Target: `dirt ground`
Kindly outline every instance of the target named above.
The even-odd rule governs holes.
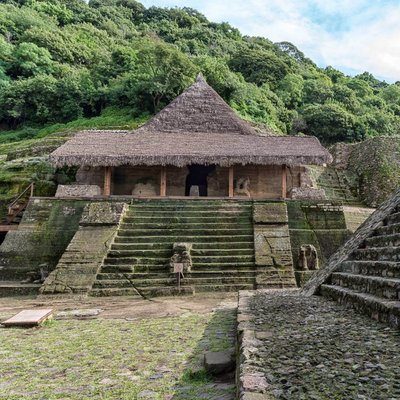
[[[74,318],[91,318],[98,317],[104,319],[130,319],[159,318],[171,316],[178,316],[188,312],[203,314],[209,313],[216,307],[222,303],[228,302],[233,307],[233,302],[237,303],[237,293],[209,293],[192,296],[153,298],[148,300],[126,297],[85,297],[59,298],[50,296],[41,298],[25,297],[14,297],[0,298],[0,321],[6,317],[11,316],[24,309],[47,308],[51,308],[55,310],[56,318],[58,313],[62,312],[61,316],[63,319]],[[89,310],[96,310],[100,311],[97,315],[93,315]],[[86,314],[83,310],[87,310]]]

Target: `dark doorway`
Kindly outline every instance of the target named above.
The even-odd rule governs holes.
[[[189,172],[186,178],[185,189],[185,196],[190,196],[190,190],[192,186],[198,186],[199,190],[199,196],[205,197],[208,196],[208,184],[207,179],[210,173],[211,173],[216,169],[215,165],[205,166],[203,165],[193,164],[188,166]]]
[[[0,232],[0,245],[4,240],[7,232]]]

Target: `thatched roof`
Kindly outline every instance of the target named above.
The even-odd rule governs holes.
[[[199,76],[195,83],[143,126],[132,132],[126,131],[86,131],[80,132],[50,155],[50,160],[54,166],[75,165],[108,166],[131,165],[167,165],[184,166],[190,164],[215,164],[223,166],[238,164],[288,165],[315,164],[322,164],[331,162],[331,156],[315,137],[258,136],[254,129],[246,122],[239,118],[217,93]]]

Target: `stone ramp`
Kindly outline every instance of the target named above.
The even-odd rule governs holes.
[[[303,399],[327,400],[336,399],[365,399],[384,400],[400,398],[400,387],[399,338],[398,331],[349,309],[345,309],[340,305],[323,297],[315,296],[305,297],[295,290],[287,291],[256,290],[258,291],[240,291],[239,296],[238,321],[238,332],[239,348],[237,378],[239,400]]]

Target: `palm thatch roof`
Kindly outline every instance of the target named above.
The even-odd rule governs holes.
[[[258,136],[252,126],[238,117],[224,101],[205,81],[200,75],[195,83],[143,126],[133,131],[88,131],[78,132],[73,138],[49,155],[51,163],[57,167],[79,165],[104,166],[135,165],[166,165],[183,166],[191,164],[213,164],[224,166],[239,164],[283,165],[322,164],[331,162],[332,158],[328,151],[314,137]]]

